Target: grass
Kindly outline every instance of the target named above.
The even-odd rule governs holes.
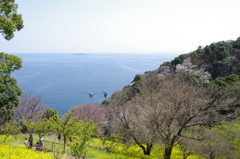
[[[153,147],[151,155],[144,155],[141,148],[135,145],[129,145],[111,142],[107,141],[104,146],[99,139],[93,138],[90,142],[87,151],[85,159],[158,159],[163,158],[163,149],[159,144]],[[37,154],[34,156],[42,156],[42,159],[48,158],[51,159],[62,159],[66,158],[73,159],[73,158],[70,154],[69,146],[66,147],[66,153],[64,154],[62,153],[63,147],[63,142],[57,141],[57,136],[53,135],[48,135],[44,137],[44,149],[45,153],[43,152],[35,151],[35,147],[31,149],[24,147],[24,142],[25,138],[29,138],[27,134],[20,134],[15,138],[11,135],[6,141],[7,144],[0,143],[1,148],[0,149],[4,149],[4,154],[9,154],[14,149],[18,149],[18,152],[24,155],[33,154]],[[182,156],[178,147],[174,147],[172,155],[172,158],[177,159],[182,159]],[[188,159],[199,159],[201,158],[195,155],[191,155]],[[34,134],[34,146],[38,140],[38,136]],[[110,152],[105,152],[103,148],[109,146]],[[4,141],[4,135],[0,135],[0,142]],[[14,154],[11,158],[15,159],[17,155]],[[5,156],[0,158],[4,159],[10,158]],[[8,148],[10,152],[7,152]],[[31,158],[34,159],[36,158]]]

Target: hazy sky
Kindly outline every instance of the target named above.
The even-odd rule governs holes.
[[[240,0],[144,0],[15,0],[19,6],[18,13],[22,14],[25,27],[19,32],[17,32],[12,40],[7,41],[0,37],[0,51],[7,53],[159,53],[175,51],[176,52],[186,53],[195,50],[199,45],[204,46],[214,42],[231,39],[236,40],[240,35],[240,22],[239,18],[240,12]]]

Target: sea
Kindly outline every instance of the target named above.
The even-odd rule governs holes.
[[[41,95],[43,100],[49,109],[57,109],[60,115],[67,113],[71,107],[87,103],[101,103],[115,92],[120,90],[125,86],[129,85],[133,80],[136,74],[143,74],[147,71],[151,71],[157,69],[163,62],[172,60],[179,55],[175,54],[137,54],[95,53],[83,54],[61,53],[17,53],[15,54],[23,60],[23,67],[19,70],[14,71],[11,76],[16,79],[17,79],[18,85],[22,90],[24,92],[31,92],[37,95]],[[105,92],[109,95],[105,98],[103,92]],[[89,93],[95,94],[90,98]]]

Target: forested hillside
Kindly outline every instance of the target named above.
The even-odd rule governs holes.
[[[46,108],[41,97],[32,93],[22,93],[15,79],[11,77],[12,71],[22,68],[22,60],[16,56],[0,53],[0,143],[0,158],[57,158],[70,156],[76,158],[115,158],[133,159],[140,158],[145,159],[196,158],[220,159],[224,158],[235,159],[240,158],[240,37],[236,40],[221,41],[200,48],[190,53],[181,55],[169,62],[165,62],[156,70],[147,72],[142,75],[136,75],[131,84],[116,92],[101,104],[91,104],[79,105],[70,109],[70,111],[60,117],[57,110]],[[21,15],[17,13],[17,5],[14,0],[0,1],[0,32],[6,40],[12,39],[15,31],[23,29],[23,21]],[[16,140],[18,135],[22,135],[18,143]],[[9,142],[10,135],[16,137]],[[50,152],[50,154],[43,154],[39,151]],[[23,148],[23,139],[25,144]]]
[[[222,41],[210,44],[204,47],[199,47],[194,51],[190,53],[180,55],[169,62],[165,62],[157,69],[153,71],[149,71],[142,75],[136,75],[131,84],[125,87],[120,91],[114,93],[111,98],[103,103],[108,106],[108,125],[111,133],[121,133],[123,141],[128,142],[132,139],[143,151],[147,155],[151,154],[151,149],[157,145],[162,145],[163,149],[163,154],[162,158],[169,159],[172,157],[172,151],[174,146],[179,145],[183,154],[183,158],[187,158],[191,154],[198,154],[205,158],[219,158],[223,157],[230,158],[240,158],[240,144],[239,133],[234,129],[230,129],[232,124],[239,128],[240,104],[240,37],[235,41]]]
[[[228,75],[235,74],[239,75],[240,73],[240,36],[237,40],[233,41],[234,40],[215,42],[217,43],[211,43],[211,44],[204,47],[199,46],[196,50],[190,53],[180,55],[174,59],[170,62],[164,62],[156,72],[157,73],[159,73],[159,69],[164,66],[169,66],[172,70],[172,71],[176,72],[177,68],[177,66],[183,64],[185,60],[189,59],[189,62],[193,65],[192,69],[199,70],[203,70],[211,74],[211,79],[213,80],[217,78],[218,77],[223,77]]]

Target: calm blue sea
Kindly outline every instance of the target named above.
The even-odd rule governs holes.
[[[32,53],[24,54],[14,54],[23,59],[23,68],[17,71],[13,72],[12,77],[17,79],[19,87],[24,91],[32,91],[33,93],[41,95],[48,107],[58,110],[60,115],[66,113],[72,107],[80,104],[89,103],[101,103],[105,98],[102,92],[107,92],[109,96],[116,91],[120,90],[125,86],[130,84],[136,74],[142,74],[146,71],[157,69],[163,62],[171,60],[177,56],[172,54],[103,54],[91,53],[85,55],[63,54],[52,53],[50,54],[40,54]],[[87,96],[90,92],[94,93],[93,97]]]

